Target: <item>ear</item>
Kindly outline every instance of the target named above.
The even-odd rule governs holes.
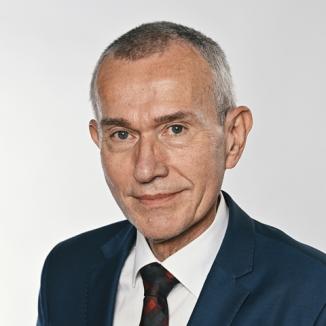
[[[239,106],[232,109],[228,112],[225,121],[224,129],[226,142],[225,141],[226,161],[225,169],[231,169],[236,165],[240,158],[244,149],[246,142],[247,137],[252,127],[253,123],[252,115],[248,107],[243,106]]]
[[[89,131],[92,139],[95,144],[96,144],[98,148],[100,144],[100,137],[99,132],[100,134],[98,127],[97,121],[95,119],[91,119],[89,123]]]

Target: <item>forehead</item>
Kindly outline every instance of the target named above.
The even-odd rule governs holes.
[[[142,113],[146,113],[146,107],[151,105],[151,111],[163,109],[176,106],[183,109],[204,106],[209,106],[213,105],[213,74],[208,64],[194,48],[184,43],[175,42],[162,52],[154,54],[149,57],[144,58],[133,61],[108,57],[103,62],[99,70],[97,81],[97,87],[103,115],[109,114],[113,111],[118,111],[122,115],[127,109],[137,111],[137,108],[142,108]]]

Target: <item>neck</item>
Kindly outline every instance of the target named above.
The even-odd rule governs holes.
[[[189,228],[180,234],[173,238],[163,241],[158,241],[147,239],[149,245],[153,253],[158,260],[162,262],[163,261],[176,252],[184,247],[192,241],[201,235],[212,223],[216,215],[217,208],[219,204],[220,200],[220,195],[217,201],[211,208],[204,217],[194,224]]]

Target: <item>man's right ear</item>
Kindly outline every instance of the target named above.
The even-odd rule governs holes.
[[[100,143],[100,138],[99,133],[97,121],[95,119],[91,119],[89,123],[89,131],[92,139],[95,144],[96,144],[98,148]]]

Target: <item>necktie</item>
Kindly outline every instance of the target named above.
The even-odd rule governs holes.
[[[140,271],[143,280],[144,288],[144,296],[143,309],[140,324],[140,326],[168,326],[169,320],[167,297],[172,289],[179,281],[161,265],[157,263],[152,263],[143,267]]]

